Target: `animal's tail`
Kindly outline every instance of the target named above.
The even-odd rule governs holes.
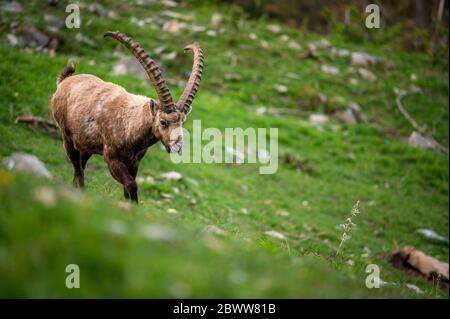
[[[63,80],[72,75],[75,71],[75,64],[71,62],[70,62],[66,68],[61,72],[57,79],[57,85],[59,85]]]

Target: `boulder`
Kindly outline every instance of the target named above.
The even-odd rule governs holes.
[[[3,163],[9,170],[13,170],[18,171],[31,173],[31,174],[36,176],[43,177],[51,179],[52,177],[51,173],[47,169],[43,162],[39,160],[36,156],[24,153],[13,153],[12,155],[4,159]]]

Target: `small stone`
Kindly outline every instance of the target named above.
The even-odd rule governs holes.
[[[55,205],[56,201],[56,197],[54,192],[53,189],[43,186],[45,187],[41,187],[34,190],[34,195],[37,200],[43,204],[50,207]]]
[[[211,20],[211,25],[215,27],[219,27],[223,22],[223,15],[217,12],[216,12],[212,15]]]
[[[323,48],[327,48],[331,47],[331,42],[328,40],[324,38],[322,38],[318,43],[318,47]]]
[[[284,85],[278,84],[276,85],[275,86],[276,90],[280,93],[287,93],[288,91],[288,87]]]
[[[262,106],[260,107],[259,107],[255,110],[256,114],[261,115],[267,113],[267,107]]]
[[[166,54],[161,55],[161,59],[164,60],[173,60],[177,57],[177,53],[175,52],[171,52]]]
[[[366,258],[368,258],[372,253],[372,251],[367,246],[363,248],[363,254],[362,252],[361,257]]]
[[[339,57],[346,57],[350,55],[350,51],[346,49],[340,49],[336,51],[336,55]]]
[[[19,39],[13,34],[7,34],[7,38],[10,45],[13,46],[17,46],[19,43]]]
[[[411,93],[422,93],[422,89],[418,86],[414,84],[410,84],[408,88]]]
[[[280,26],[275,24],[270,24],[272,25],[267,25],[267,29],[272,32],[275,33],[279,33],[281,32],[281,28]]]
[[[217,32],[213,30],[209,30],[206,32],[206,36],[207,35],[211,37],[215,37],[217,36]]]
[[[180,30],[180,24],[178,20],[174,19],[164,23],[164,24],[162,28],[163,30],[173,34],[178,34]]]
[[[168,201],[171,201],[173,198],[174,197],[170,194],[166,193],[161,193],[161,197],[162,197]]]
[[[172,180],[173,180],[177,181],[182,179],[183,177],[179,172],[173,171],[169,171],[169,172],[164,173],[160,176],[164,179],[169,181]]]
[[[283,234],[279,232],[272,230],[268,230],[270,231],[265,231],[264,234],[271,237],[275,238],[279,240],[287,240],[287,237]]]
[[[321,67],[321,71],[327,74],[334,75],[338,75],[340,72],[338,68],[330,65],[322,65]]]
[[[170,0],[164,0],[161,2],[163,6],[170,8],[173,8],[178,6],[178,3],[176,1]]]
[[[166,211],[168,214],[177,214],[178,212],[176,209],[172,208],[167,208]]]
[[[280,36],[279,39],[284,42],[288,42],[289,40],[289,36],[284,34]]]
[[[242,214],[247,215],[249,214],[249,212],[247,208],[241,208],[240,211]]]
[[[314,126],[320,128],[322,128],[329,119],[327,115],[321,114],[311,114],[309,117],[309,122]]]
[[[370,81],[374,81],[376,80],[376,76],[372,72],[368,70],[363,68],[359,68],[358,71],[359,75],[364,79]]]
[[[347,109],[348,110],[340,111],[336,111],[333,116],[338,120],[344,123],[351,124],[355,124],[357,121],[351,110]]]
[[[0,7],[1,11],[15,13],[19,13],[23,11],[23,7],[22,6],[19,2],[15,1],[2,1],[0,5]]]
[[[366,116],[362,111],[359,105],[355,102],[351,102],[349,106],[349,109],[352,113],[356,119],[359,123],[366,123],[368,120]]]
[[[437,143],[433,138],[429,137],[427,137],[418,132],[414,131],[410,136],[408,139],[408,143],[412,146],[425,149],[434,149],[437,147]]]
[[[193,32],[204,32],[206,29],[206,27],[197,25],[194,25],[190,27],[190,30]]]
[[[277,209],[276,214],[283,217],[288,217],[290,215],[288,211],[284,210],[278,210]]]
[[[64,21],[60,19],[60,18],[53,15],[47,14],[44,16],[44,20],[52,27],[57,30],[62,28],[64,25]]]
[[[268,49],[269,47],[269,43],[265,40],[261,40],[260,42],[260,46],[264,49]]]
[[[42,31],[35,27],[31,25],[26,25],[23,30],[24,42],[32,44],[36,46],[36,47],[43,48],[49,43],[50,39],[50,37]]]
[[[300,44],[297,42],[292,40],[288,42],[288,47],[291,49],[297,50],[301,50],[302,48]]]
[[[356,65],[364,66],[366,67],[375,65],[377,61],[376,57],[372,55],[366,54],[368,53],[358,52],[353,52],[351,56],[351,64]]]

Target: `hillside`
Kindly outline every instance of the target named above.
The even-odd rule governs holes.
[[[107,1],[81,5],[82,26],[78,29],[52,26],[48,14],[64,22],[65,5],[36,1],[33,6],[22,3],[22,12],[2,11],[0,17],[0,160],[16,152],[32,153],[44,163],[54,178],[49,180],[0,169],[0,297],[301,297],[368,297],[447,298],[449,293],[418,277],[410,276],[393,267],[385,257],[395,250],[409,245],[448,263],[449,216],[448,211],[448,155],[438,150],[415,147],[407,142],[414,129],[395,105],[398,89],[407,92],[401,101],[413,118],[427,129],[439,143],[448,148],[448,66],[442,62],[431,64],[426,53],[401,51],[391,42],[354,41],[340,34],[320,35],[288,27],[276,21],[246,19],[236,7],[221,5],[180,4],[174,7],[149,1],[123,2]],[[186,44],[198,40],[205,52],[206,64],[200,88],[185,126],[191,132],[193,120],[202,120],[202,128],[278,128],[279,156],[278,171],[271,175],[260,175],[258,164],[174,164],[159,143],[152,147],[142,161],[138,175],[140,203],[136,205],[124,202],[122,188],[110,175],[102,157],[96,156],[89,162],[86,172],[86,188],[82,193],[71,186],[72,172],[60,139],[38,127],[32,128],[14,122],[17,116],[31,114],[50,119],[49,102],[56,88],[55,79],[70,59],[77,62],[76,74],[89,73],[123,86],[130,92],[155,97],[154,88],[136,72],[118,72],[120,61],[130,53],[113,40],[102,38],[107,30],[119,30],[134,38],[154,58],[162,64],[174,97],[181,95],[192,64],[192,55],[181,52]],[[56,49],[37,50],[27,38],[26,25],[32,25],[58,40]],[[336,257],[344,223],[358,199],[361,204],[351,237]],[[384,285],[379,289],[365,288],[366,268],[369,264],[379,265]],[[79,264],[81,275],[81,289],[66,289],[66,264]],[[352,65],[352,52],[363,52],[376,57],[375,65]],[[359,105],[363,120],[340,118],[352,103]],[[447,242],[434,241],[419,234],[418,229],[430,229],[447,238]],[[172,170],[182,175],[181,180],[166,180],[161,176]],[[326,116],[323,125],[313,120],[317,114]],[[405,285],[413,283],[423,291],[419,294]],[[19,43],[11,45],[10,34],[14,34]]]

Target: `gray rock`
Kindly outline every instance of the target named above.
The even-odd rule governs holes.
[[[50,41],[50,37],[42,31],[34,26],[32,25],[26,25],[23,30],[23,34],[24,42],[27,43],[31,44],[39,48],[43,48],[47,46],[47,45]]]
[[[353,113],[350,109],[347,109],[343,111],[336,111],[333,116],[338,120],[344,123],[350,124],[354,124],[357,123],[357,120]]]
[[[375,65],[377,61],[377,58],[374,56],[366,53],[360,52],[353,52],[351,55],[351,64],[356,65],[364,66],[366,67]]]
[[[425,136],[418,132],[414,131],[410,136],[408,139],[408,143],[413,146],[416,147],[426,149],[434,149],[438,147],[437,143],[433,138]]]
[[[284,234],[277,231],[271,230],[269,230],[264,232],[265,235],[272,237],[279,240],[286,241],[287,239],[287,238]]]
[[[182,179],[184,177],[181,174],[175,171],[170,171],[165,173],[164,172],[161,176],[163,179],[168,180],[173,180],[177,181]]]
[[[40,161],[36,156],[28,154],[22,153],[13,153],[12,155],[4,159],[3,164],[10,170],[12,170],[30,173],[34,175],[51,179],[52,177],[51,173],[48,171],[43,162]]]
[[[46,14],[44,17],[44,19],[48,24],[51,27],[57,30],[61,29],[64,25],[64,21],[58,17],[54,16],[55,15]]]
[[[4,12],[19,13],[23,11],[23,7],[22,6],[19,2],[15,1],[2,1],[0,4],[0,10]]]
[[[309,122],[314,126],[320,128],[322,128],[328,120],[328,116],[323,114],[311,114],[309,117]]]
[[[375,74],[368,70],[363,68],[359,68],[358,71],[359,75],[364,79],[370,81],[375,81],[377,79]]]
[[[351,102],[349,106],[349,108],[359,123],[365,123],[368,121],[367,117],[362,111],[359,105],[355,102]]]
[[[123,75],[127,73],[135,74],[135,75],[144,80],[145,80],[149,79],[145,71],[137,59],[133,56],[125,56],[120,59],[118,63],[114,66],[113,70],[113,74],[116,75]]]
[[[219,27],[223,22],[223,15],[217,12],[216,12],[212,15],[211,20],[211,22],[210,22],[213,27]]]
[[[338,68],[334,66],[330,65],[322,65],[321,67],[321,71],[327,74],[334,75],[338,75],[340,72]]]
[[[16,35],[12,34],[7,34],[7,38],[10,45],[13,46],[17,46],[19,44],[19,40]]]

